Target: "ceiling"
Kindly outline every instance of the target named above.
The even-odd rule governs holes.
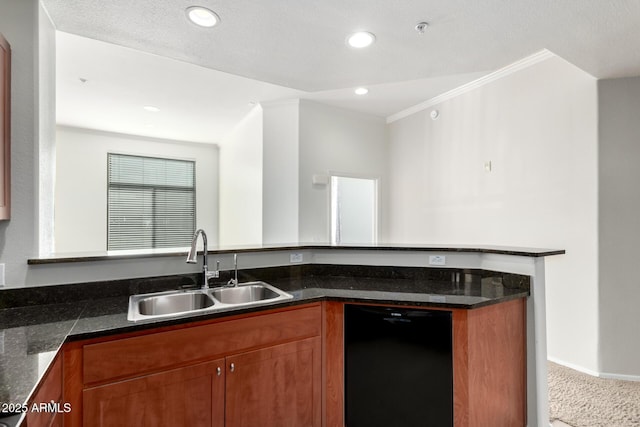
[[[127,110],[122,105],[131,105],[130,127],[145,128],[131,133],[124,124],[122,132],[205,142],[217,142],[251,109],[249,103],[295,97],[306,98],[382,117],[387,116],[438,95],[546,48],[596,77],[605,78],[640,75],[640,2],[636,0],[535,0],[324,0],[320,1],[300,0],[109,0],[42,0],[59,33],[58,42],[58,116],[61,123],[73,124],[97,122],[99,116],[113,118]],[[221,24],[209,30],[197,27],[186,20],[185,8],[195,4],[209,7],[221,17]],[[346,36],[357,29],[376,33],[376,44],[360,51],[346,46]],[[136,109],[140,104],[159,103],[162,127],[174,129],[175,137],[161,131]],[[368,86],[370,93],[359,98],[353,94],[354,86]],[[413,27],[423,20],[430,24],[425,33],[420,35]],[[105,111],[86,104],[87,98],[105,106]],[[108,43],[97,44],[64,32]]]

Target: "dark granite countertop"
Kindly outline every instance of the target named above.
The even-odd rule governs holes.
[[[471,309],[529,296],[529,278],[524,276],[483,271],[449,270],[414,268],[339,266],[316,265],[291,268],[273,268],[242,271],[241,281],[263,280],[293,295],[293,299],[279,303],[201,314],[139,322],[127,321],[128,296],[133,293],[143,293],[176,288],[186,283],[200,283],[198,277],[172,276],[156,278],[51,287],[0,292],[0,307],[8,307],[0,310],[0,403],[25,403],[61,347],[65,342],[161,327],[325,300],[348,302],[371,302],[400,305]],[[7,301],[15,303],[19,291],[31,305],[12,307]],[[68,302],[60,302],[71,296],[78,299]],[[42,305],[43,301],[55,302]]]

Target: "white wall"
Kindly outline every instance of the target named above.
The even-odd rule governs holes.
[[[548,351],[550,358],[588,370],[597,371],[598,322],[597,173],[597,88],[595,79],[559,58],[553,57],[443,102],[429,109],[390,124],[390,239],[397,242],[491,244],[559,248],[566,249],[567,255],[549,258],[547,265],[547,293]],[[439,119],[433,121],[429,115],[434,108],[440,111]],[[485,172],[485,161],[492,161],[492,172]]]
[[[262,245],[262,179],[263,167],[262,160],[263,152],[262,147],[263,127],[262,108],[257,106],[220,142],[220,188],[219,211],[219,245]]]
[[[607,375],[623,377],[627,375],[640,379],[640,367],[638,360],[640,345],[638,334],[640,327],[640,311],[637,306],[640,301],[640,279],[635,268],[638,261],[638,243],[640,239],[640,166],[640,77],[598,81],[599,107],[599,219],[600,269],[599,273],[600,355],[600,371]]]
[[[388,180],[387,166],[388,158],[388,139],[386,122],[382,119],[368,115],[345,110],[309,101],[303,100],[300,103],[300,170],[299,177],[300,213],[299,234],[301,242],[330,242],[330,185],[312,185],[312,176],[317,174],[324,175],[336,174],[347,176],[379,179],[379,207],[386,207],[386,192]],[[384,240],[385,209],[381,209],[378,215],[381,239]]]
[[[27,259],[37,256],[38,226],[37,211],[38,142],[36,100],[38,42],[37,38],[38,2],[34,0],[0,0],[0,30],[12,47],[11,118],[11,134],[12,192],[11,221],[0,221],[0,263],[5,264],[5,276],[7,285],[24,283],[27,273]]]
[[[299,221],[299,198],[298,194],[299,160],[299,100],[293,100],[263,104],[263,196],[262,200],[263,212],[262,224],[263,234],[263,243],[267,244],[290,243],[298,243]]]
[[[55,253],[92,252],[106,252],[107,220],[107,204],[106,200],[107,180],[107,152],[137,155],[166,157],[196,161],[196,228],[206,229],[209,242],[214,246],[218,240],[218,149],[216,145],[181,142],[148,138],[61,126],[57,131],[57,173],[55,197]]]
[[[305,100],[293,100],[265,104],[255,110],[221,143],[221,244],[233,244],[323,242],[330,242],[329,203],[329,186],[312,185],[313,174],[329,175],[332,171],[351,176],[362,176],[380,178],[383,189],[387,178],[386,167],[387,143],[386,123],[380,118],[348,111]],[[261,217],[261,222],[256,226],[255,220]],[[262,232],[262,240],[256,237]]]

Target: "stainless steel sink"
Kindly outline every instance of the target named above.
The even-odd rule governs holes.
[[[279,293],[269,287],[265,284],[255,282],[253,283],[248,283],[232,287],[217,288],[211,291],[213,298],[221,303],[230,304],[242,304],[251,303],[259,301],[271,300],[280,297]]]
[[[202,313],[219,311],[242,307],[273,303],[294,298],[293,296],[264,282],[247,282],[230,287],[225,286],[211,289],[202,289],[187,291],[172,291],[149,294],[134,295],[129,298],[128,320],[135,321],[157,318],[183,315],[193,313]]]
[[[190,292],[185,293],[157,296],[146,298],[139,302],[139,310],[142,315],[159,315],[196,310],[212,306],[214,302],[209,296],[203,293]]]
[[[172,291],[150,294],[135,295],[130,297],[129,304],[129,311],[128,320],[141,320],[147,318],[178,315],[206,309],[214,306],[215,302],[210,295],[202,290],[195,290],[191,291]]]

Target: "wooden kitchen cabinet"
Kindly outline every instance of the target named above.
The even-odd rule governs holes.
[[[128,426],[132,427],[165,426],[224,427],[224,404],[225,380],[224,359],[209,362],[149,375],[83,390],[83,422],[84,426],[108,427]]]
[[[454,427],[526,427],[526,299],[518,299],[475,309],[443,309],[429,306],[428,310],[445,310],[452,312],[453,364],[453,406]],[[345,426],[344,415],[345,400],[344,391],[344,304],[340,302],[326,302],[323,333],[325,358],[325,402],[323,427],[341,427]],[[363,304],[379,306],[384,304]],[[412,307],[419,310],[425,307]]]
[[[226,397],[226,427],[246,427],[265,426],[280,427],[321,426],[321,340],[317,337],[262,349],[233,356],[227,358]]]
[[[36,411],[28,410],[25,421],[22,423],[22,427],[49,427],[56,426],[56,424],[61,418],[63,408],[61,404],[62,396],[62,358],[58,355],[52,363],[32,398],[29,399],[28,406],[31,409],[33,405],[40,406],[40,404],[56,404],[53,406]]]
[[[64,373],[63,401],[71,403],[74,411],[64,415],[65,427],[122,425],[143,426],[169,425],[173,426],[284,427],[289,426],[344,427],[344,302],[327,301],[317,303],[115,336],[65,344],[63,363]],[[443,309],[452,313],[453,364],[453,403],[454,427],[483,427],[487,425],[513,427],[526,425],[526,312],[525,298],[474,309]]]
[[[299,426],[321,426],[322,362],[321,342],[322,320],[321,303],[307,305],[239,316],[75,343],[66,346],[64,353],[65,378],[64,399],[72,404],[73,412],[65,415],[65,426],[194,426],[257,426],[266,427]]]
[[[0,220],[6,220],[10,218],[11,180],[11,168],[10,155],[11,147],[10,128],[11,116],[10,112],[11,108],[11,50],[9,44],[4,37],[0,33]]]
[[[49,427],[63,427],[63,413],[59,413],[55,415]]]
[[[198,427],[238,427],[271,426],[275,427],[320,426],[320,338],[311,338],[239,354],[214,361],[87,389],[83,390],[83,425],[100,427],[119,426],[143,427],[164,425]]]
[[[519,299],[470,310],[453,310],[454,366],[454,427],[481,427],[489,425],[496,427],[523,427],[527,425],[526,406],[526,299]]]

